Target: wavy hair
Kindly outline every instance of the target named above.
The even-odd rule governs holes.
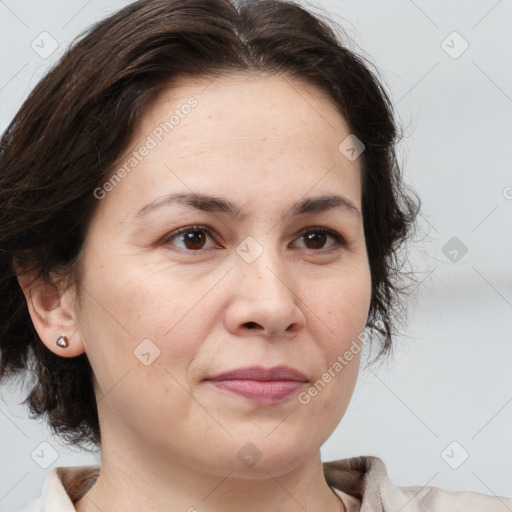
[[[50,284],[58,275],[71,285],[79,284],[77,269],[86,230],[98,200],[92,192],[112,176],[115,162],[128,145],[139,120],[153,99],[178,76],[198,77],[233,71],[240,72],[282,74],[310,84],[326,93],[346,120],[352,133],[365,144],[362,160],[362,211],[372,284],[371,303],[367,327],[377,333],[380,345],[379,357],[391,350],[403,293],[400,248],[412,232],[420,201],[403,183],[396,156],[398,133],[392,104],[371,63],[350,49],[350,41],[340,27],[288,0],[233,1],[229,0],[138,0],[94,25],[77,38],[31,92],[0,139],[0,379],[29,374],[32,385],[26,401],[33,417],[45,416],[52,430],[68,443],[82,448],[102,446],[97,409],[92,382],[93,372],[85,353],[73,358],[58,357],[42,343],[32,323],[25,298],[18,281],[14,261]]]

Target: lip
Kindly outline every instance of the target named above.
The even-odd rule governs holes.
[[[285,366],[281,366],[270,368],[266,368],[253,366],[253,367],[242,368],[224,372],[206,380],[218,389],[228,391],[239,395],[259,404],[269,404],[281,402],[289,398],[302,386],[307,382],[307,378],[298,370]]]
[[[222,380],[246,380],[269,381],[288,381],[307,382],[307,378],[299,371],[293,368],[286,366],[278,366],[270,368],[266,368],[258,366],[249,367],[236,369],[224,372],[213,377],[208,378],[207,380],[219,381]]]

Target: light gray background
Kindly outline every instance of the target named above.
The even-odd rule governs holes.
[[[355,49],[375,62],[390,93],[406,135],[400,149],[406,180],[417,189],[423,201],[421,232],[409,255],[419,283],[416,299],[410,302],[410,319],[404,335],[398,340],[395,360],[361,373],[350,407],[337,430],[321,449],[324,461],[358,455],[377,455],[385,461],[391,480],[398,485],[429,485],[455,490],[467,490],[512,497],[512,342],[510,332],[512,306],[512,1],[326,0],[315,2],[344,26],[357,45]],[[127,3],[74,0],[43,2],[23,0],[0,0],[0,128],[2,132],[39,78],[56,61],[70,41],[86,27]],[[39,496],[46,473],[55,466],[99,463],[99,457],[65,449],[43,424],[28,420],[25,408],[17,404],[26,396],[3,386],[0,407],[0,508],[2,512],[19,508]],[[51,445],[58,457],[47,469],[39,467],[30,455],[43,441]],[[44,59],[30,47],[45,30],[60,44],[56,51]],[[456,263],[445,245],[455,236],[468,250]],[[449,466],[458,466],[467,453],[469,458],[456,469]],[[465,40],[469,46],[461,55]]]

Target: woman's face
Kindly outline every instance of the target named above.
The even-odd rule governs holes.
[[[360,338],[369,312],[371,285],[361,214],[361,170],[358,155],[350,150],[349,128],[332,103],[316,91],[290,79],[228,75],[204,81],[181,80],[157,99],[143,116],[132,144],[116,168],[117,178],[95,193],[100,198],[84,246],[80,304],[76,314],[77,329],[70,342],[82,342],[94,372],[104,450],[133,457],[151,457],[224,475],[227,469],[246,477],[276,475],[294,468],[315,454],[338,424],[349,403],[358,375]],[[256,383],[249,373],[237,380],[209,380],[222,373],[249,367],[272,368],[285,365],[303,374],[303,381],[265,383]],[[338,200],[313,202],[324,196],[338,196]],[[334,231],[335,235],[319,231],[319,227]],[[171,200],[177,194],[188,199]],[[241,214],[237,218],[227,205]]]

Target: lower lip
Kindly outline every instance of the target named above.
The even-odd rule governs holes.
[[[301,386],[305,384],[304,382],[284,380],[268,381],[247,380],[230,380],[208,381],[216,387],[222,389],[227,390],[245,397],[259,403],[276,403],[285,400],[294,394]]]

